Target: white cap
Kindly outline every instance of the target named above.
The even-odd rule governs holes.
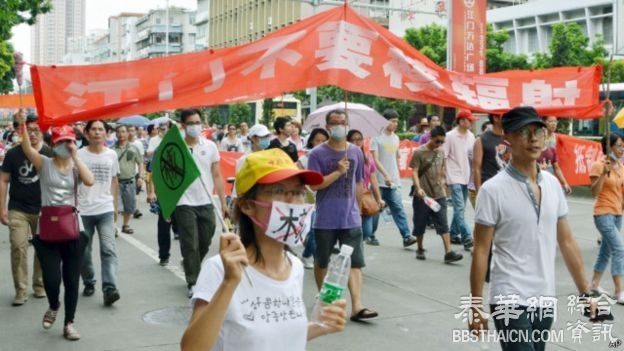
[[[353,252],[353,247],[352,247],[348,245],[342,244],[340,248],[340,254],[343,255],[347,256],[351,256]]]
[[[271,133],[268,128],[264,125],[260,124],[256,124],[251,128],[250,129],[247,137],[250,139],[254,136],[265,137],[265,136],[269,136]]]

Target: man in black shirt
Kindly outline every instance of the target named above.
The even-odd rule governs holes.
[[[29,240],[34,235],[38,233],[38,223],[41,204],[41,192],[38,175],[32,164],[26,157],[20,146],[18,145],[7,151],[0,174],[0,220],[4,225],[8,225],[10,233],[11,263],[16,294],[12,305],[17,306],[23,305],[28,299],[27,289],[28,285],[28,267],[27,263]],[[34,148],[39,150],[41,154],[52,157],[52,150],[43,143],[41,131],[38,125],[36,116],[31,115],[27,117],[26,127],[28,135]],[[46,296],[44,289],[39,262],[35,254],[33,278],[34,297],[41,298]],[[8,211],[6,204],[7,187],[9,190]]]
[[[268,149],[277,148],[282,150],[287,153],[294,162],[298,162],[298,154],[296,145],[288,139],[291,134],[293,129],[292,122],[290,117],[277,117],[273,124],[275,131],[277,137],[270,142]]]

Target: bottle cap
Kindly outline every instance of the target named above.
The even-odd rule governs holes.
[[[353,252],[353,247],[352,247],[348,245],[343,244],[340,249],[340,254],[348,256],[352,256],[351,255]]]

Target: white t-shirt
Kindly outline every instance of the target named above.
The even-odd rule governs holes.
[[[160,144],[162,140],[162,138],[158,135],[157,135],[149,139],[148,147],[146,152],[150,153],[154,153]]]
[[[472,151],[475,141],[474,135],[470,130],[463,134],[458,131],[458,128],[456,128],[446,134],[444,146],[446,167],[446,180],[448,185],[458,184],[463,185],[467,185],[470,183],[471,171],[471,163],[469,159],[469,151]]]
[[[371,143],[370,152],[377,152],[377,157],[396,187],[401,185],[397,157],[400,141],[398,136],[394,133],[388,135],[383,132],[382,134],[373,138]],[[381,172],[376,171],[376,175],[379,182],[379,187],[387,187],[385,184],[385,180]]]
[[[222,151],[235,152],[244,152],[243,145],[240,139],[241,138],[236,137],[234,141],[230,140],[228,136],[224,136],[222,140],[220,145]]]
[[[216,343],[212,351],[228,350],[245,351],[305,351],[308,321],[306,315],[306,308],[302,296],[304,271],[302,263],[292,254],[286,253],[292,265],[290,275],[286,281],[277,281],[268,277],[249,266],[246,269],[253,284],[253,288],[244,276],[234,292]],[[196,284],[193,288],[194,292],[192,302],[199,300],[210,301],[224,279],[224,269],[220,256],[216,255],[204,261]]]
[[[199,138],[199,143],[189,149],[201,173],[201,176],[208,190],[212,194],[214,187],[211,170],[213,164],[220,161],[220,155],[215,143],[202,137]],[[199,206],[204,205],[211,204],[211,201],[202,184],[200,178],[197,178],[184,193],[177,205]]]
[[[502,294],[507,300],[509,295],[519,295],[518,305],[528,306],[527,298],[536,297],[555,297],[555,261],[557,245],[557,220],[567,217],[568,207],[560,182],[549,172],[539,172],[538,183],[541,189],[541,208],[536,206],[525,176],[521,174],[509,165],[507,168],[483,184],[478,193],[476,204],[475,222],[482,225],[495,228],[495,234],[493,238],[491,268],[488,300],[488,304],[499,304],[499,299],[495,297]]]
[[[137,139],[135,139],[135,141],[131,143],[137,148],[141,156],[141,157],[145,157],[145,152],[143,144],[141,140]]]
[[[242,152],[245,152],[243,153],[248,154],[252,152],[252,147],[251,149],[252,144],[250,140],[248,139],[247,135],[243,136],[244,135],[239,135],[239,139],[242,145],[243,145],[243,149]]]
[[[111,190],[112,178],[118,176],[120,170],[116,152],[106,147],[103,152],[99,154],[91,153],[86,146],[78,150],[78,156],[86,165],[93,174],[94,178],[94,183],[90,188],[81,183],[78,188],[78,208],[81,215],[97,215],[114,211],[113,196]]]

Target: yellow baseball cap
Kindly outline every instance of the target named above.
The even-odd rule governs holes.
[[[323,177],[319,172],[304,170],[300,170],[288,155],[280,149],[275,148],[251,153],[246,158],[243,164],[237,173],[235,184],[237,194],[242,195],[250,189],[256,184],[271,184],[276,183],[294,176],[300,176],[303,182],[308,185],[320,185],[323,181]]]

